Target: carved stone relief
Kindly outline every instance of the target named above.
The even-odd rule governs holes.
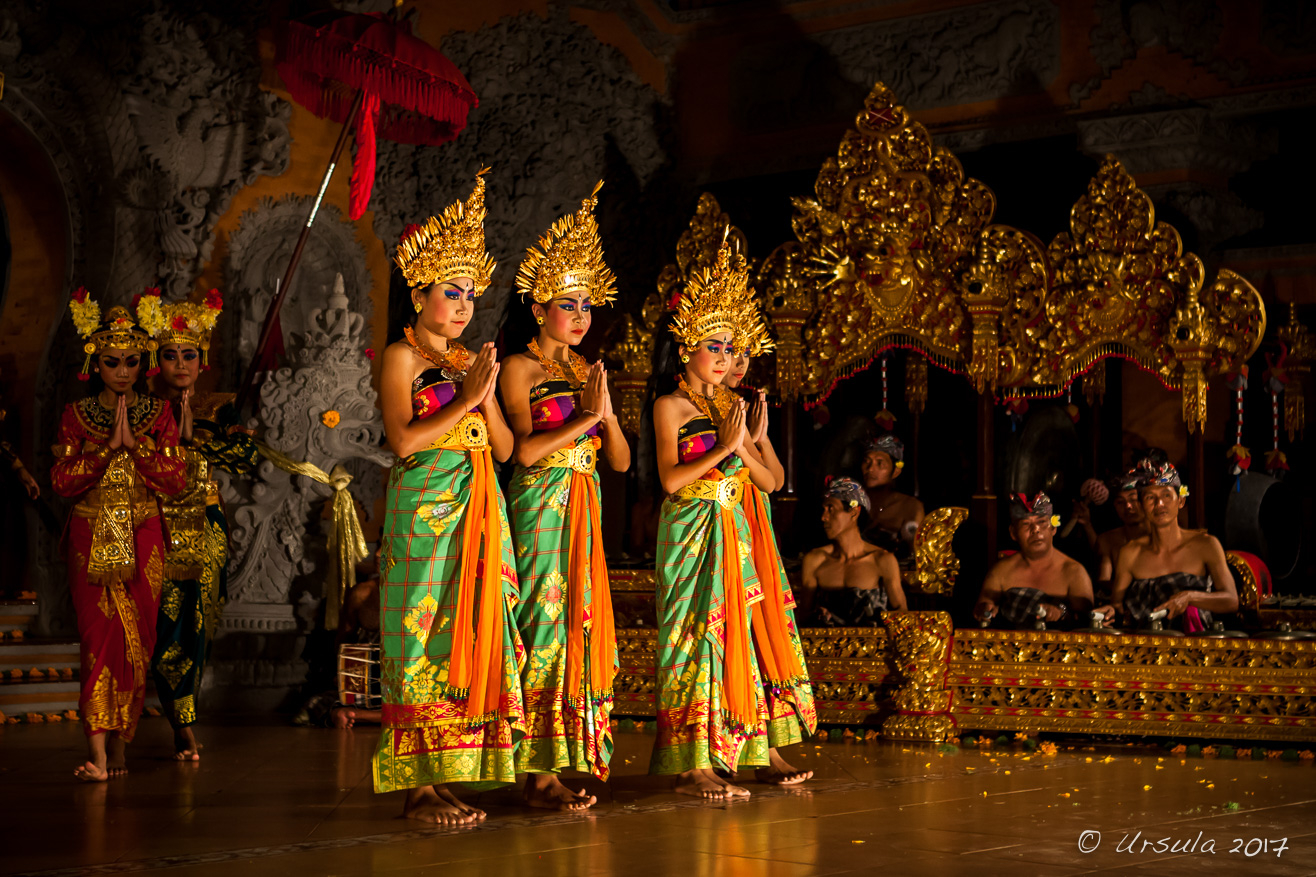
[[[376,180],[370,205],[375,215],[375,231],[388,245],[396,242],[406,224],[420,221],[470,192],[477,169],[493,164],[488,180],[486,236],[489,249],[500,262],[491,286],[479,299],[474,319],[461,339],[468,347],[494,339],[506,311],[520,258],[557,217],[577,207],[599,178],[608,178],[598,211],[606,250],[627,299],[626,285],[636,286],[637,303],[647,292],[646,283],[625,265],[628,219],[609,209],[609,198],[617,198],[623,175],[643,188],[666,158],[655,125],[660,97],[640,81],[620,51],[600,43],[588,28],[570,21],[566,9],[551,7],[546,20],[532,13],[502,19],[496,25],[446,38],[441,49],[463,72],[481,100],[457,141],[438,147],[415,147],[379,140]]]
[[[1098,0],[1096,13],[1098,20],[1091,32],[1089,46],[1102,71],[1101,75],[1083,83],[1075,83],[1070,86],[1070,99],[1077,104],[1089,97],[1110,73],[1135,56],[1139,49],[1161,46],[1201,64],[1213,73],[1236,85],[1245,80],[1249,71],[1245,63],[1223,60],[1216,52],[1224,31],[1224,16],[1216,0]]]
[[[236,386],[255,351],[263,321],[315,197],[311,196],[289,196],[278,199],[265,198],[243,215],[230,239],[225,269],[226,314],[219,324],[225,385]],[[326,304],[337,276],[342,278],[349,307],[368,321],[372,315],[371,280],[366,264],[366,255],[353,227],[335,205],[322,203],[279,316],[285,342],[308,331],[312,312]]]
[[[800,39],[746,48],[733,62],[732,101],[738,124],[751,131],[787,128],[831,114],[845,119],[875,81],[883,81],[911,110],[984,100],[1042,90],[1058,75],[1060,43],[1058,6],[1041,0],[1007,0],[919,16],[880,21],[811,35],[812,55],[802,52]]]
[[[265,443],[294,460],[312,463],[327,472],[340,463],[353,471],[352,495],[369,509],[382,491],[381,468],[392,464],[392,455],[380,449],[384,431],[371,382],[370,362],[363,353],[370,342],[366,318],[352,309],[340,277],[323,307],[308,312],[305,333],[295,337],[289,365],[274,372],[261,387],[261,418]],[[230,604],[225,613],[225,629],[290,628],[295,625],[293,599],[299,589],[318,597],[322,595],[327,530],[322,528],[320,512],[332,489],[308,477],[290,474],[263,460],[255,479],[238,481],[222,476],[221,483],[230,515],[232,554],[229,570]]]

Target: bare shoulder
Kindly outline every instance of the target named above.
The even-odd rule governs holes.
[[[870,543],[864,542],[865,558],[870,559],[879,564],[883,562],[888,558],[894,559],[894,554],[883,547]]]
[[[807,565],[817,565],[835,556],[834,546],[830,544],[813,549],[806,553],[803,559],[803,563]]]
[[[1001,576],[1007,576],[1021,564],[1022,560],[1022,555],[1016,553],[996,561],[989,570],[987,576],[988,581]]]
[[[1216,554],[1223,555],[1224,551],[1223,547],[1219,540],[1214,536],[1210,535],[1206,529],[1191,531],[1190,541],[1193,547],[1198,550],[1208,554]]]

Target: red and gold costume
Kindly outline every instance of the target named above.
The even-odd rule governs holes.
[[[155,493],[174,494],[184,488],[184,463],[178,452],[178,429],[168,405],[154,397],[139,395],[128,409],[129,422],[137,447],[109,449],[116,414],[93,396],[66,406],[61,421],[51,480],[56,494],[77,500],[67,530],[69,585],[78,623],[81,646],[81,689],[79,703],[87,736],[113,731],[126,741],[132,739],[143,705],[164,570],[165,540]],[[123,308],[111,308],[101,331],[83,331],[90,354],[109,349],[147,350],[149,342]]]

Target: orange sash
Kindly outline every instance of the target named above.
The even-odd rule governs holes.
[[[454,622],[450,674],[450,687],[468,692],[466,710],[469,719],[486,721],[497,715],[502,691],[504,622],[505,601],[502,592],[502,545],[497,486],[490,449],[486,447],[468,450],[473,469],[469,501],[463,522],[457,612]],[[473,625],[476,579],[482,565],[477,627]]]
[[[603,545],[600,504],[591,475],[572,469],[569,498],[572,520],[569,535],[568,583],[569,607],[567,654],[567,680],[571,694],[580,695],[582,688],[586,628],[584,594],[588,583],[591,594],[589,625],[592,629],[592,647],[590,655],[590,692],[596,698],[611,692],[615,673],[615,632],[609,582]]]
[[[763,589],[764,600],[754,603],[752,619],[753,630],[767,683],[779,685],[799,679],[805,674],[792,644],[787,623],[785,599],[777,573],[780,568],[779,555],[762,491],[747,483],[743,495],[743,505],[752,535],[754,563]]]
[[[746,618],[747,602],[733,508],[719,505],[719,515],[722,532],[725,643],[723,660],[724,674],[722,689],[723,709],[735,720],[745,725],[752,725],[758,721],[758,699],[752,671],[753,657]],[[711,470],[704,480],[719,481],[726,477],[720,470]],[[745,483],[748,473],[741,468],[732,476]]]

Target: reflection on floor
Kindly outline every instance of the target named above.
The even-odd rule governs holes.
[[[268,726],[208,726],[201,729],[205,761],[191,766],[168,760],[169,730],[163,719],[147,719],[130,751],[130,776],[98,786],[78,785],[70,774],[84,752],[79,725],[9,726],[0,731],[0,871],[77,875],[167,870],[169,875],[458,874],[736,877],[740,875],[1064,875],[1094,873],[1122,875],[1316,874],[1316,768],[1312,763],[1183,758],[1154,747],[1061,747],[1054,757],[1013,748],[941,752],[935,747],[873,742],[807,743],[785,751],[789,759],[818,773],[806,792],[792,793],[751,784],[755,797],[744,803],[708,804],[671,794],[666,780],[645,776],[652,737],[642,733],[619,733],[611,785],[581,780],[601,801],[591,815],[562,815],[522,809],[513,789],[468,796],[490,812],[488,822],[476,829],[430,829],[399,819],[399,795],[375,796],[368,765],[377,730],[334,731]]]

